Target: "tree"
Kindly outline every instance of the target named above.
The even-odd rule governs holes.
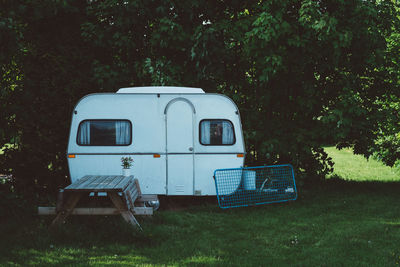
[[[393,2],[355,1],[283,1],[270,1],[261,6],[251,30],[247,33],[248,43],[248,55],[254,61],[254,68],[250,74],[251,86],[257,96],[247,103],[251,110],[259,110],[265,119],[262,126],[258,120],[260,116],[254,119],[251,128],[255,129],[253,143],[263,155],[273,154],[272,162],[280,162],[283,154],[284,161],[298,161],[298,165],[307,170],[323,174],[330,169],[326,163],[326,155],[320,148],[324,142],[337,143],[339,147],[352,146],[355,152],[368,156],[373,145],[382,117],[381,106],[378,100],[385,102],[388,95],[398,91],[398,84],[387,68],[394,66],[388,55],[386,38],[399,25]],[[262,129],[268,129],[267,135]],[[288,132],[283,137],[281,132]]]
[[[2,21],[13,21],[5,26],[0,22],[0,32],[9,42],[2,42],[2,84],[7,84],[2,92],[2,111],[0,121],[3,130],[0,146],[13,140],[15,144],[0,157],[0,166],[3,172],[13,172],[18,190],[26,188],[55,192],[55,188],[68,183],[65,153],[71,112],[78,99],[91,92],[112,91],[125,86],[158,85],[178,85],[201,87],[208,92],[219,92],[229,95],[239,106],[244,125],[249,164],[293,163],[301,178],[326,175],[331,169],[332,164],[322,148],[326,142],[337,143],[341,146],[353,146],[357,153],[369,155],[379,131],[382,119],[382,105],[387,102],[389,96],[398,95],[397,69],[389,57],[388,38],[398,27],[396,4],[390,1],[230,1],[163,1],[109,1],[2,1]]]

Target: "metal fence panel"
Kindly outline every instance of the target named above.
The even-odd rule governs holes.
[[[293,166],[288,165],[278,165],[255,167],[224,169],[215,170],[214,174],[218,203],[221,208],[229,208],[270,203],[281,202],[297,199],[297,191],[294,176]]]

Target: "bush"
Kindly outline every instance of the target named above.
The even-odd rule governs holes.
[[[38,194],[47,194],[66,184],[68,172],[65,155],[70,117],[75,103],[84,95],[94,92],[114,91],[123,86],[166,85],[203,87],[207,92],[219,92],[228,95],[238,104],[244,125],[249,164],[291,163],[301,173],[300,177],[321,177],[330,171],[332,164],[321,146],[327,142],[339,143],[343,146],[353,146],[356,153],[369,155],[378,132],[382,105],[397,88],[396,75],[397,68],[388,52],[388,38],[399,25],[394,1],[345,1],[332,3],[328,1],[234,1],[229,5],[221,1],[201,2],[182,1],[177,3],[144,1],[122,1],[112,0],[107,2],[87,1],[54,1],[2,2],[0,8],[0,35],[12,40],[2,47],[1,54],[10,56],[0,58],[2,83],[0,110],[0,148],[14,137],[15,145],[0,155],[0,172],[14,174],[16,191],[25,192],[32,191]]]

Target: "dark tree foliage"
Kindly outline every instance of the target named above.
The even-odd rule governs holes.
[[[153,85],[195,86],[203,88],[208,92],[219,92],[228,95],[238,104],[244,126],[249,164],[293,163],[300,178],[322,176],[330,172],[332,164],[321,147],[328,142],[346,146],[354,146],[355,152],[368,156],[377,145],[375,141],[381,130],[388,101],[393,97],[398,97],[398,68],[391,57],[388,40],[399,27],[395,4],[391,1],[366,1],[362,0],[342,1],[239,1],[143,1],[2,1],[0,3],[0,62],[1,66],[0,145],[9,144],[0,158],[0,172],[13,173],[17,190],[37,192],[53,190],[68,183],[65,153],[69,131],[70,116],[74,105],[82,96],[93,92],[116,91],[119,87]]]
[[[382,161],[389,166],[395,166],[400,169],[400,104],[399,89],[396,93],[387,92],[387,98],[379,103],[381,106],[381,111],[384,115],[379,122],[379,130],[377,133],[378,137],[375,141],[375,146],[371,147],[371,152],[373,152],[375,157]],[[392,75],[397,76],[395,80],[399,80],[400,73],[398,69],[400,65],[400,32],[397,31],[392,33],[388,40],[388,48],[387,55],[393,62],[392,66],[387,69]]]

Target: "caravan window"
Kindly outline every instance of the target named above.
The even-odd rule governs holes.
[[[236,142],[235,138],[234,129],[232,122],[228,120],[218,119],[210,119],[206,120],[202,120],[200,123],[200,143],[203,145],[232,145]]]
[[[132,126],[129,120],[85,120],[80,123],[78,131],[77,140],[77,145],[90,146],[119,146],[130,145],[132,140]]]

